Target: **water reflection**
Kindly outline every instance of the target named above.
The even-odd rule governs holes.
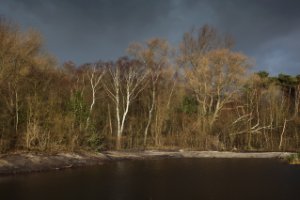
[[[46,200],[59,199],[69,200],[90,199],[128,199],[132,200],[151,199],[220,199],[224,200],[229,199],[241,199],[245,200],[250,199],[270,199],[274,200],[285,199],[298,199],[298,191],[300,187],[300,167],[287,165],[275,160],[259,159],[170,159],[166,160],[126,161],[105,164],[99,167],[45,173],[37,174],[7,177],[0,178],[0,199],[15,199],[35,200],[42,199]]]

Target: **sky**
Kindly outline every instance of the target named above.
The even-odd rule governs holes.
[[[123,56],[128,45],[133,42],[142,42],[155,37],[167,39],[174,46],[178,45],[182,39],[183,34],[193,28],[199,28],[205,24],[213,26],[221,32],[231,34],[236,40],[236,50],[244,53],[256,61],[254,70],[266,70],[273,75],[284,73],[293,75],[300,74],[300,1],[296,0],[0,0],[0,15],[20,24],[23,29],[32,27],[40,31],[44,37],[46,48],[62,63],[66,61],[72,61],[79,64],[101,60],[107,61]]]

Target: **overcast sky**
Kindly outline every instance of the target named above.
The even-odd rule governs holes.
[[[18,23],[24,28],[33,27],[37,29],[43,34],[47,49],[58,58],[60,62],[71,60],[78,64],[100,60],[107,60],[114,59],[125,54],[125,50],[130,43],[134,41],[142,42],[150,38],[157,37],[165,38],[175,45],[179,43],[184,32],[188,31],[193,27],[200,27],[205,24],[213,25],[222,32],[229,33],[236,38],[236,49],[255,59],[257,70],[266,70],[273,74],[283,73],[294,74],[300,74],[300,1],[296,0],[47,0],[0,0],[0,14]]]

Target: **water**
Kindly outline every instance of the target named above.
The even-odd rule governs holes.
[[[236,199],[243,200],[256,200],[260,199],[267,200],[279,200],[300,199],[300,166],[293,166],[282,163],[276,160],[262,159],[169,159],[165,160],[127,161],[108,163],[98,167],[61,171],[4,177],[0,177],[0,200],[16,200],[20,199],[29,200],[83,200],[87,199],[108,200],[121,200],[125,199],[132,200],[154,200],[158,199],[165,200],[190,200],[194,199],[205,200],[216,199],[227,200],[232,200]]]

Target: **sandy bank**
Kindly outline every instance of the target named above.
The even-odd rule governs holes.
[[[151,151],[131,152],[109,151],[108,152],[98,153],[61,153],[52,155],[43,153],[19,153],[0,155],[0,175],[4,175],[20,173],[38,172],[42,171],[57,170],[85,166],[100,165],[103,163],[118,160],[137,160],[148,159],[171,158],[281,158],[285,158],[292,155],[294,153],[282,152],[275,152],[253,153],[224,152],[212,151],[169,151]]]

